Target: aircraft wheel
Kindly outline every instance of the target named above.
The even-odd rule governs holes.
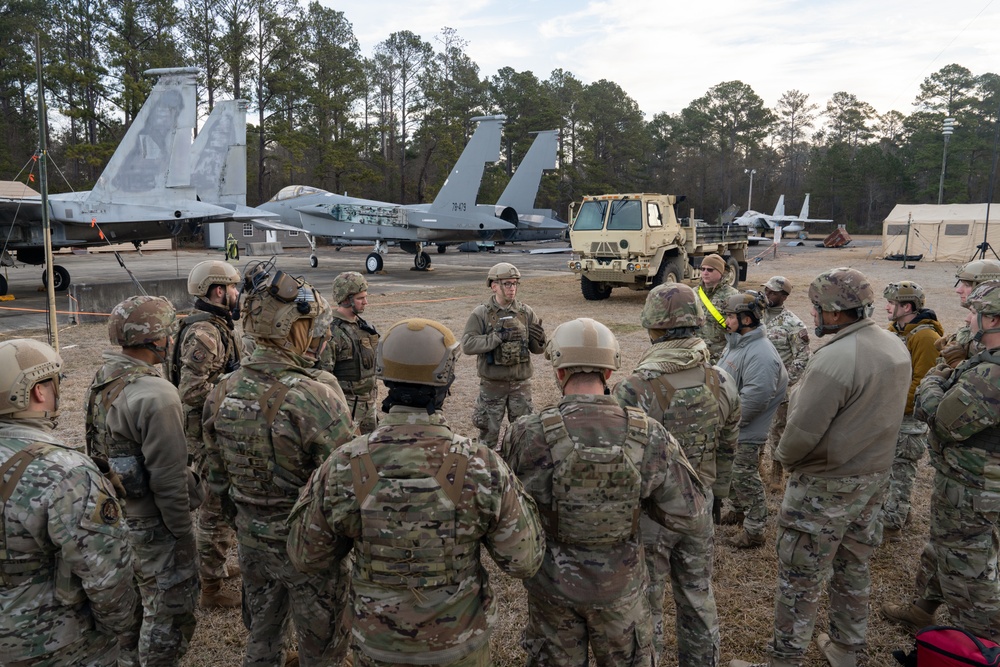
[[[8,294],[8,282],[5,276],[0,275],[0,296],[4,296]]]
[[[378,253],[374,252],[368,255],[366,259],[366,269],[369,274],[376,273],[382,270],[384,264],[382,256]]]
[[[314,255],[310,255],[309,261],[310,263],[310,267],[313,268],[317,268],[318,266],[318,260],[317,256],[313,254]]]
[[[417,270],[421,271],[425,271],[430,268],[431,262],[430,256],[425,252],[421,251],[414,256],[414,265]]]
[[[59,265],[53,265],[54,286],[54,290],[58,292],[66,291],[68,289],[70,282],[70,274],[65,268]],[[43,286],[47,287],[48,283],[47,272],[43,271],[42,278]]]
[[[437,253],[439,254],[443,254],[447,251],[447,246],[445,245],[438,245],[437,248]]]

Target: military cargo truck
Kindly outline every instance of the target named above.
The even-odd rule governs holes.
[[[727,260],[728,267],[724,280],[735,286],[747,277],[747,228],[733,225],[704,225],[695,220],[693,209],[687,219],[680,221],[675,210],[680,199],[675,195],[636,193],[584,197],[581,203],[571,205],[569,235],[574,257],[569,262],[569,269],[580,275],[582,294],[588,300],[608,299],[614,287],[626,287],[632,290],[647,290],[666,282],[699,282],[701,258],[715,252]]]

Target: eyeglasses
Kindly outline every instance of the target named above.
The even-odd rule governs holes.
[[[502,288],[507,289],[517,288],[519,286],[519,282],[515,281],[503,281],[499,284],[501,284]]]

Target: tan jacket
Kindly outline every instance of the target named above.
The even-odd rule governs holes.
[[[814,353],[791,395],[786,427],[774,457],[789,469],[820,477],[842,477],[886,471],[891,467],[910,380],[911,370],[909,354],[900,340],[867,317],[844,328]]]

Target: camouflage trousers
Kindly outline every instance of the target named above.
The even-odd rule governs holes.
[[[591,603],[577,603],[540,596],[528,590],[528,623],[523,633],[522,646],[528,655],[525,667],[577,667],[588,664],[588,644],[594,655],[597,667],[651,667],[656,664],[652,638],[652,626],[647,598],[642,589],[613,603],[598,606]]]
[[[480,648],[457,660],[444,663],[433,663],[434,667],[492,667],[492,663],[489,642],[485,642]],[[353,652],[353,661],[354,667],[393,667],[411,664],[395,660],[391,662],[379,661],[367,655],[356,646]],[[422,662],[418,664],[424,665],[429,663]]]
[[[885,528],[902,529],[911,510],[910,500],[917,471],[918,463],[928,449],[928,428],[926,424],[909,416],[904,416],[897,438],[895,454],[891,470],[889,490],[885,500],[881,517]]]
[[[178,540],[168,530],[159,516],[154,518],[128,518],[129,536],[134,555],[133,564],[143,607],[143,620],[140,632],[138,651],[144,667],[171,667],[177,665],[186,653],[196,625],[195,608],[200,590],[198,572],[196,539],[193,533]],[[138,664],[123,659],[121,664]]]
[[[780,403],[772,420],[768,435],[768,442],[771,460],[773,460],[774,456],[787,422],[788,399]],[[790,386],[787,390],[791,390]]]
[[[197,539],[200,577],[203,582],[227,578],[226,562],[227,555],[235,540],[235,533],[223,517],[219,496],[206,487],[206,497],[197,511]]]
[[[375,430],[377,426],[377,413],[376,409],[377,401],[377,391],[374,390],[366,395],[356,395],[345,392],[345,397],[348,405],[352,413],[351,417],[354,424],[357,425],[360,434],[368,434]]]
[[[279,552],[239,544],[239,554],[243,583],[245,620],[249,631],[243,667],[271,667],[284,664],[289,620],[293,620],[297,636],[300,665],[304,667],[337,665],[347,652],[348,627],[346,623],[348,580],[338,566],[324,575],[307,575],[295,571],[283,549]]]
[[[644,515],[639,519],[647,569],[650,580],[646,592],[651,613],[655,654],[659,656],[664,649],[663,606],[667,582],[671,584],[676,611],[675,629],[679,667],[716,667],[720,660],[720,636],[718,614],[711,581],[713,565],[714,538],[693,538],[669,531]]]
[[[83,665],[90,667],[117,667],[119,657],[119,646],[116,637],[92,630],[85,633],[81,639],[46,654],[22,660],[14,660],[15,656],[6,654],[2,663],[5,667],[77,667]]]
[[[822,587],[827,580],[829,635],[835,643],[853,650],[861,650],[865,644],[871,587],[869,561],[882,536],[878,516],[888,485],[888,472],[838,478],[823,478],[793,472],[788,482],[778,522],[777,550],[779,570],[776,596],[774,637],[769,648],[773,658],[801,666],[814,631]]]
[[[732,468],[732,478],[729,498],[736,510],[746,514],[743,526],[748,534],[756,536],[763,535],[767,516],[766,499],[759,469],[761,451],[764,446],[764,442],[749,442],[739,441],[737,446]]]
[[[494,450],[498,444],[498,440],[505,413],[509,422],[513,422],[519,417],[533,412],[530,380],[516,381],[500,381],[480,378],[480,392],[472,419],[473,424],[479,429],[481,442]]]
[[[931,503],[930,538],[921,556],[916,582],[916,596],[929,602],[947,604],[952,623],[978,635],[1000,642],[1000,582],[997,569],[998,553],[997,533],[1000,526],[1000,494],[972,489],[937,472],[934,479]]]

